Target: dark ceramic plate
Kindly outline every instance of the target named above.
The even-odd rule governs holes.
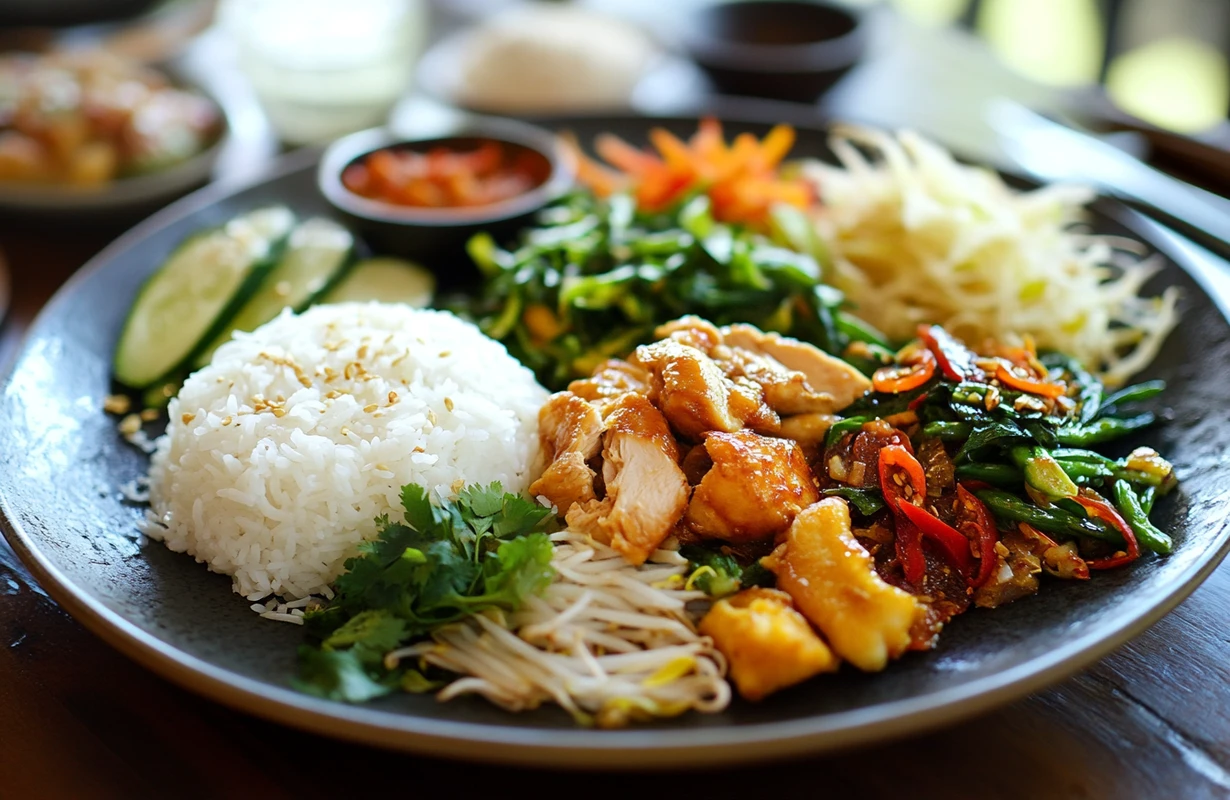
[[[1151,287],[1174,283],[1183,288],[1183,321],[1145,377],[1166,378],[1172,419],[1140,439],[1173,458],[1183,479],[1181,489],[1158,504],[1157,522],[1176,536],[1177,552],[1079,583],[1047,582],[1041,594],[993,612],[974,611],[952,623],[935,652],[908,655],[879,676],[843,670],[755,704],[736,702],[722,715],[694,715],[620,731],[579,730],[556,708],[511,716],[474,697],[442,704],[429,697],[400,695],[357,707],[317,700],[289,688],[301,629],[260,620],[230,588],[230,580],[156,544],[141,543],[134,528],[141,509],[122,500],[116,488],[143,473],[147,458],[122,441],[100,405],[108,390],[110,357],[121,322],[139,284],[184,235],[264,202],[282,200],[307,213],[327,213],[308,158],[299,156],[271,178],[239,192],[207,188],[160,213],[112,245],[71,280],[49,304],[31,330],[0,400],[0,493],[7,537],[45,589],[87,627],[150,669],[220,702],[297,727],[396,748],[520,764],[653,766],[743,761],[854,745],[940,725],[1011,700],[1068,676],[1140,632],[1185,598],[1227,552],[1230,501],[1230,426],[1222,409],[1230,390],[1230,325],[1197,281],[1198,268],[1168,262]],[[566,121],[585,142],[601,129],[643,140],[649,121],[610,118]],[[820,130],[800,130],[797,155],[823,155],[825,138]],[[1096,228],[1107,233],[1133,233],[1100,211]],[[694,128],[695,120],[666,121],[683,134]]]

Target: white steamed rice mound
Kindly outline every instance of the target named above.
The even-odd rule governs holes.
[[[401,486],[419,482],[442,497],[452,497],[463,484],[500,481],[508,491],[524,492],[540,465],[536,415],[547,393],[501,345],[447,312],[417,310],[399,305],[353,303],[314,307],[297,316],[287,312],[250,334],[242,334],[218,349],[210,365],[193,374],[170,405],[168,431],[158,440],[150,471],[150,508],[143,532],[178,552],[187,552],[214,571],[233,576],[234,590],[253,601],[273,594],[297,599],[326,589],[362,540],[374,536],[373,518],[399,508]]]

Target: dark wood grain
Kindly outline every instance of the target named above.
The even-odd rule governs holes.
[[[0,540],[0,798],[61,797],[229,797],[356,796],[439,787],[474,796],[498,796],[520,786],[546,797],[582,792],[586,796],[761,796],[768,781],[776,792],[829,797],[1218,798],[1230,796],[1230,688],[1230,566],[1219,569],[1191,598],[1142,636],[1082,674],[1044,692],[990,714],[932,734],[849,753],[730,771],[685,772],[648,776],[627,773],[585,777],[559,772],[534,772],[413,757],[333,741],[279,727],[205,701],[162,680],[112,650],[72,620],[40,590],[6,545]],[[0,242],[13,276],[13,305],[0,337],[0,355],[7,364],[26,326],[58,285],[115,233],[111,230],[79,231],[67,236],[0,222]]]

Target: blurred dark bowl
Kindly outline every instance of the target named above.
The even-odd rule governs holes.
[[[363,236],[378,253],[403,256],[421,263],[434,271],[442,287],[454,287],[476,282],[480,276],[465,252],[465,244],[475,233],[486,231],[502,244],[530,221],[535,213],[573,186],[574,174],[573,161],[554,133],[532,125],[508,119],[474,117],[458,123],[452,130],[425,138],[400,139],[386,129],[370,129],[338,139],[324,153],[318,171],[318,185],[323,195]],[[491,140],[525,148],[542,155],[547,165],[545,180],[530,191],[507,200],[481,206],[457,208],[428,208],[404,206],[363,197],[348,190],[341,180],[343,170],[369,153],[388,148],[422,151],[453,142],[465,149],[480,140]]]
[[[149,10],[163,0],[0,0],[0,27],[33,26],[64,27],[114,21],[135,17]]]
[[[704,69],[720,93],[812,103],[830,88],[862,58],[867,46],[867,33],[861,14],[836,4],[795,0],[738,0],[703,6],[687,18],[682,41],[689,55]]]

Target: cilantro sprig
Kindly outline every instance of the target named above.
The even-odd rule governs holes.
[[[432,681],[412,670],[386,670],[383,655],[442,626],[492,608],[514,611],[530,596],[541,593],[555,576],[551,563],[553,548],[547,534],[558,523],[551,510],[517,495],[505,493],[499,483],[463,488],[456,501],[432,504],[425,489],[412,483],[402,488],[403,523],[394,522],[386,515],[377,519],[378,537],[359,546],[359,555],[346,561],[345,572],[335,582],[336,597],[327,608],[305,614],[305,626],[318,645],[302,645],[299,654],[300,673],[295,685],[303,691],[331,699],[362,702],[397,689],[420,691],[432,688]]]

